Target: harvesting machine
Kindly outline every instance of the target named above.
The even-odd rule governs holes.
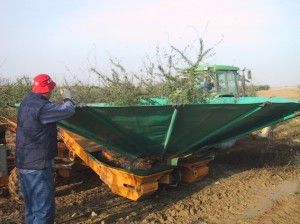
[[[151,104],[131,106],[118,106],[102,103],[88,104],[84,107],[76,107],[75,115],[59,123],[59,138],[68,149],[68,153],[63,152],[59,153],[59,157],[66,157],[71,162],[78,158],[97,173],[103,182],[109,186],[112,192],[132,200],[137,200],[149,196],[158,190],[159,185],[174,185],[181,181],[191,183],[202,179],[208,172],[208,164],[215,156],[209,149],[215,146],[251,133],[258,130],[295,117],[299,115],[300,107],[299,101],[281,98],[262,98],[245,96],[245,91],[239,96],[238,82],[242,79],[242,86],[245,86],[245,75],[239,76],[237,67],[215,65],[213,66],[200,66],[194,70],[195,74],[205,70],[210,70],[209,75],[213,78],[217,93],[215,97],[207,98],[206,103],[201,102],[193,104],[175,105],[170,104],[166,98],[159,98],[151,99]]]

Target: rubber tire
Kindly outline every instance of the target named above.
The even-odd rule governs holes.
[[[17,168],[15,167],[11,172],[9,178],[8,184],[8,188],[12,198],[18,203],[20,204],[24,204],[23,199],[23,192],[22,194],[19,178],[19,173]]]

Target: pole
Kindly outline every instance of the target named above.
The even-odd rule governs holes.
[[[245,98],[246,94],[246,90],[244,89],[246,89],[245,80],[245,72],[246,68],[243,69],[242,82],[242,94]]]

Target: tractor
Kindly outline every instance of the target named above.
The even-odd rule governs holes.
[[[239,67],[223,65],[203,65],[195,68],[193,72],[195,76],[208,77],[211,79],[214,86],[211,92],[211,97],[219,97],[234,96],[236,97],[241,96],[246,97],[246,84],[252,77],[251,70],[245,68],[242,70],[239,69]],[[203,91],[203,81],[198,84],[199,89]],[[245,76],[245,72],[247,72],[247,79]]]

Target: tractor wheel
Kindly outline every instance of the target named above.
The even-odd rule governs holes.
[[[19,178],[19,173],[17,168],[14,168],[11,172],[9,177],[8,186],[9,191],[13,199],[20,204],[23,204],[23,195],[21,191],[21,188]]]

